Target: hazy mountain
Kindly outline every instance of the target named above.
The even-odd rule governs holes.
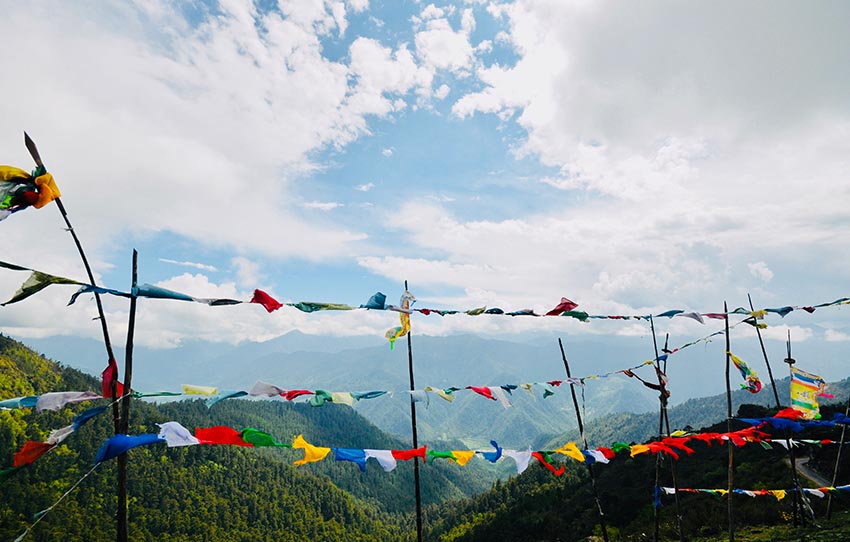
[[[358,402],[355,409],[385,431],[410,438],[410,411],[405,392],[409,387],[407,339],[401,339],[392,351],[383,338],[318,336],[292,332],[265,342],[224,345],[193,340],[173,349],[135,348],[133,388],[144,391],[179,390],[182,384],[212,385],[227,389],[248,389],[257,379],[271,382],[287,389],[302,388],[335,391],[391,390],[393,396]],[[412,343],[416,388],[479,385],[499,385],[564,379],[565,371],[556,336],[536,334],[525,336],[510,336],[512,340],[466,335],[439,337],[413,335]],[[510,398],[515,407],[508,409],[468,391],[457,392],[452,405],[432,394],[430,405],[418,404],[417,417],[420,440],[464,442],[468,446],[486,446],[492,438],[509,447],[541,444],[576,427],[574,410],[568,387],[562,386],[545,400],[539,387],[533,397],[517,389]],[[693,398],[720,393],[725,387],[724,341],[713,341],[682,350],[668,359],[670,406],[683,405],[684,410],[671,410],[671,424],[678,426],[710,423],[725,414],[725,404],[687,406]],[[634,415],[657,410],[657,393],[619,373],[613,377],[587,381],[584,389],[576,389],[586,420],[599,419],[613,427],[644,427]],[[635,366],[655,355],[650,334],[638,337],[566,338],[564,342],[573,376],[588,376]],[[57,337],[28,341],[37,350],[94,375],[105,367],[105,352],[99,341]],[[764,380],[766,389],[753,398],[740,391],[741,401],[758,402],[772,396],[758,341],[737,341],[734,349]],[[806,359],[817,359],[818,367],[831,366],[843,357],[835,343],[818,346],[811,341],[794,344],[794,354],[807,369]],[[777,379],[789,373],[780,360],[785,356],[784,345],[774,341],[767,344]],[[652,370],[648,366],[637,371],[645,380],[655,380]],[[733,367],[733,388],[738,386],[740,378]],[[120,359],[124,347],[115,349]],[[679,420],[677,412],[689,413]]]

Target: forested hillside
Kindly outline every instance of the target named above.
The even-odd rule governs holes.
[[[177,449],[156,445],[129,451],[128,488],[130,499],[130,533],[134,540],[301,540],[306,537],[322,540],[403,540],[411,530],[409,514],[413,511],[412,465],[402,464],[390,474],[374,466],[362,474],[353,464],[325,461],[297,468],[291,465],[302,453],[287,449],[248,449],[231,446],[197,446]],[[301,432],[314,443],[343,447],[408,448],[409,444],[386,436],[348,407],[321,408],[266,401],[240,401],[221,402],[208,409],[202,401],[158,405],[134,401],[129,434],[157,432],[157,423],[173,420],[191,428],[224,425],[240,429],[253,426],[286,441]],[[112,417],[107,410],[33,464],[12,473],[3,483],[3,500],[0,506],[0,539],[11,540],[23,531],[36,513],[47,508],[92,467],[97,449],[112,433]],[[34,540],[78,539],[99,540],[113,538],[116,500],[115,460],[103,463],[37,525],[32,534]],[[67,390],[98,390],[101,384],[91,377],[49,361],[9,338],[0,337],[0,398]],[[12,455],[27,440],[44,441],[50,431],[70,424],[73,417],[90,405],[72,405],[55,412],[26,409],[0,411],[0,467],[12,465]],[[487,482],[469,468],[440,463],[423,467],[423,500],[429,504],[459,498]]]
[[[460,504],[436,507],[430,511],[430,540],[470,542],[500,540],[531,541],[579,541],[594,533],[599,534],[598,517],[586,467],[569,461],[565,474],[558,478],[538,464],[533,465],[524,473],[505,482],[496,482],[490,491]],[[621,452],[609,465],[595,465],[597,485],[609,532],[613,540],[650,540],[654,529],[653,494],[656,457],[646,454],[632,457]],[[785,489],[792,487],[790,466],[785,449],[775,443],[770,450],[754,443],[734,449],[734,488]],[[678,486],[682,488],[719,489],[727,487],[728,451],[726,445],[695,443],[695,453],[676,462]],[[719,535],[727,530],[726,501],[724,497],[702,493],[679,495],[683,527],[686,537]],[[790,495],[779,501],[772,497],[733,496],[736,526],[790,524],[792,520],[792,499]],[[677,509],[673,495],[661,495],[660,524],[662,539],[677,540]],[[837,446],[802,447],[797,456],[808,458],[830,479]],[[840,428],[807,430],[805,438],[839,440]],[[663,458],[660,485],[672,487],[671,458]],[[825,499],[809,498],[816,519],[824,519]],[[850,508],[850,496],[842,492],[834,495],[836,511]],[[769,416],[769,411],[756,406],[746,406],[741,413],[746,416]],[[837,484],[850,482],[846,450]],[[725,432],[726,421],[701,430],[709,432]],[[815,483],[801,477],[802,487],[820,487]],[[741,422],[734,422],[733,430],[745,427]],[[825,409],[827,418],[836,409]]]

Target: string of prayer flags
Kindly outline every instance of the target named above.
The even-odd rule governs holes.
[[[21,449],[13,455],[13,467],[0,472],[6,474],[16,469],[32,463],[38,459],[51,449],[61,443],[88,421],[106,410],[109,406],[102,406],[89,409],[75,416],[71,425],[51,431],[46,441],[42,442],[36,441],[29,441],[25,442]],[[0,480],[4,475],[0,474]]]
[[[406,335],[410,330],[410,307],[416,300],[412,293],[407,290],[405,290],[401,296],[400,301],[400,306],[399,315],[401,325],[391,329],[386,332],[385,337],[389,340],[391,350],[394,349],[394,344],[397,339]]]
[[[31,271],[30,275],[9,300],[1,304],[0,306],[4,306],[21,301],[39,292],[45,288],[53,284],[63,284],[82,285],[83,283],[74,280],[45,273],[32,269],[0,261],[0,267],[17,271]]]
[[[332,452],[336,461],[348,461],[357,464],[361,471],[365,471],[367,460],[373,457],[386,472],[396,469],[397,461],[406,461],[418,458],[432,462],[437,459],[448,459],[461,466],[465,465],[476,455],[481,455],[483,459],[494,463],[502,458],[511,458],[516,464],[518,474],[526,470],[532,457],[536,459],[546,468],[558,476],[564,472],[564,466],[557,467],[553,461],[553,454],[564,455],[584,464],[607,463],[619,453],[626,453],[631,457],[646,454],[666,454],[678,460],[682,451],[690,455],[695,451],[686,445],[693,440],[701,441],[708,445],[729,441],[739,447],[749,443],[771,443],[770,435],[759,430],[765,424],[727,433],[716,433],[678,434],[661,440],[634,444],[614,443],[611,448],[580,449],[575,442],[569,442],[555,450],[534,450],[529,446],[524,450],[514,450],[501,448],[494,440],[490,442],[496,451],[452,450],[435,450],[423,445],[417,449],[396,450],[359,449],[338,447],[321,447],[307,442],[301,434],[294,438],[291,445],[279,442],[269,434],[250,427],[241,431],[222,426],[195,429],[194,435],[176,421],[159,424],[160,430],[157,435],[142,435],[135,437],[120,435],[113,437],[102,446],[98,456],[98,462],[114,457],[135,446],[164,442],[170,447],[206,444],[227,444],[248,447],[270,446],[290,448],[303,451],[304,457],[295,461],[297,466],[320,461]],[[822,445],[833,441],[794,441],[795,445],[801,443]],[[32,453],[39,453],[37,446],[31,446]]]
[[[825,395],[826,383],[824,379],[817,375],[803,371],[793,366],[791,368],[791,383],[790,387],[791,401],[791,408],[800,411],[803,419],[810,420],[820,418],[818,401],[817,397],[821,395],[828,397],[832,397],[826,394]]]
[[[341,303],[320,303],[308,301],[281,303],[261,290],[255,290],[251,299],[247,301],[223,298],[200,298],[148,284],[143,284],[129,293],[101,287],[0,261],[0,266],[12,270],[32,272],[31,276],[13,297],[3,305],[20,301],[52,284],[73,284],[82,287],[70,298],[69,305],[73,304],[77,297],[84,293],[108,294],[124,297],[141,297],[190,301],[215,306],[253,303],[261,305],[270,313],[286,305],[308,313],[330,310],[353,310],[357,307]],[[575,310],[579,305],[564,297],[553,309],[544,314],[537,314],[531,309],[508,311],[498,308],[479,307],[465,310],[420,308],[414,309],[409,308],[415,298],[407,291],[403,294],[400,306],[387,305],[385,295],[379,291],[358,308],[370,310],[394,310],[408,315],[414,311],[425,315],[436,314],[441,316],[463,314],[470,316],[489,315],[522,316],[553,316],[570,317],[585,322],[594,319],[627,320],[650,320],[654,315],[597,315]],[[742,322],[765,328],[765,323],[758,322],[768,313],[775,313],[783,317],[794,310],[804,310],[810,313],[822,307],[850,304],[850,298],[844,297],[830,302],[804,306],[786,306],[753,311],[740,307],[725,313],[697,312],[687,312],[679,308],[658,313],[653,317],[685,317],[705,324],[705,318],[722,319],[734,314],[748,316]],[[391,343],[409,330],[409,318],[401,316],[402,325],[387,332],[387,338],[393,337]],[[4,184],[0,178],[0,189]],[[3,212],[0,208],[0,218]]]
[[[69,404],[93,400],[102,398],[99,394],[89,391],[66,391],[64,392],[50,392],[37,396],[27,396],[8,399],[0,402],[0,409],[34,408],[38,411],[48,410],[55,411],[59,410]]]
[[[728,350],[727,352],[736,368],[738,369],[745,381],[745,383],[741,384],[741,388],[745,389],[754,394],[759,392],[763,388],[756,372],[749,368],[746,362],[730,352]]]
[[[761,489],[756,490],[732,489],[731,493],[748,496],[754,498],[760,496],[772,496],[779,502],[788,495],[797,491],[795,488],[789,489],[781,489],[777,490]],[[822,499],[829,493],[836,493],[841,491],[850,492],[850,485],[843,486],[812,488],[801,488],[802,492],[808,495],[812,495]],[[707,494],[715,496],[724,496],[730,493],[727,489],[708,489],[678,488],[678,493],[698,493]],[[672,495],[676,493],[676,488],[668,487],[661,487],[665,494]]]
[[[39,166],[31,173],[16,167],[4,165],[0,165],[0,222],[14,213],[32,207],[39,209],[45,206],[61,195],[53,177],[43,166]]]

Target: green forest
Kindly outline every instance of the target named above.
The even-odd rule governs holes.
[[[352,463],[327,460],[300,467],[291,465],[301,452],[277,448],[252,449],[235,446],[194,446],[174,449],[156,445],[130,450],[128,476],[130,539],[147,541],[328,540],[349,541],[414,540],[413,465],[404,461],[390,474],[371,464],[364,474]],[[426,541],[551,541],[586,540],[602,534],[587,467],[567,459],[565,473],[558,478],[536,461],[521,475],[502,476],[483,461],[474,460],[464,467],[441,460],[421,466]],[[319,408],[276,401],[231,400],[207,408],[201,400],[164,403],[133,401],[129,434],[155,433],[158,423],[174,420],[189,428],[223,425],[235,428],[255,427],[284,441],[301,432],[313,442],[353,448],[406,449],[410,444],[383,433],[348,407]],[[33,464],[5,476],[0,507],[0,540],[14,540],[91,468],[98,448],[114,432],[109,410],[87,424]],[[657,456],[641,455],[631,458],[621,453],[609,464],[592,467],[610,540],[652,540],[655,521],[653,489]],[[106,540],[115,537],[116,461],[106,461],[42,519],[26,537],[32,540]],[[745,539],[784,540],[791,534],[807,541],[828,532],[833,540],[842,538],[850,496],[836,493],[833,500],[834,520],[824,521],[826,499],[809,498],[811,509],[794,525],[792,498],[733,496],[735,524]],[[99,390],[99,380],[45,358],[15,340],[0,335],[0,399],[63,390]],[[727,531],[726,498],[703,494],[661,496],[658,517],[661,540],[679,540],[679,525],[688,540],[722,538]],[[12,465],[13,455],[27,440],[43,441],[51,430],[68,425],[87,406],[75,404],[55,412],[26,409],[0,411],[0,468]],[[660,455],[661,486],[672,486],[673,471],[681,488],[726,488],[728,447],[696,443],[694,454],[676,461]],[[791,470],[786,451],[775,444],[771,450],[754,443],[734,450],[735,488],[791,488]],[[838,446],[805,446],[796,452],[812,467],[830,478]],[[804,439],[838,439],[839,428],[807,429]],[[765,406],[743,405],[739,414],[748,417],[770,416]],[[837,483],[846,483],[850,470],[843,460]],[[704,428],[715,433],[727,430],[725,422]],[[803,477],[802,486],[819,487]]]

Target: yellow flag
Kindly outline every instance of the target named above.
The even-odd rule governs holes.
[[[451,450],[456,462],[460,465],[463,466],[474,456],[475,452],[471,450]]]
[[[294,449],[303,449],[305,453],[304,459],[294,461],[294,465],[299,466],[303,465],[307,463],[320,461],[324,459],[331,450],[331,448],[313,446],[304,440],[303,435],[300,434],[294,439],[292,447]]]
[[[568,456],[580,462],[585,462],[585,457],[578,448],[575,442],[569,442],[554,451],[567,456]]]

